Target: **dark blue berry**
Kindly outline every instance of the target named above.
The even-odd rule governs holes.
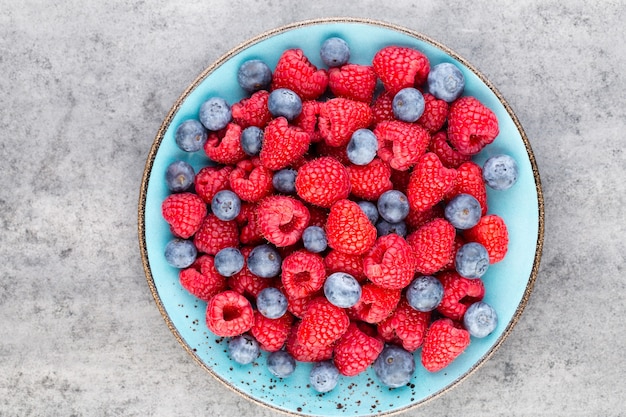
[[[284,88],[278,88],[270,93],[268,100],[268,108],[273,117],[284,117],[288,120],[292,120],[300,114],[302,110],[302,102],[300,97],[292,90]]]
[[[309,380],[312,388],[318,392],[323,393],[329,392],[336,387],[339,379],[339,371],[331,360],[319,362],[314,364],[311,370]]]
[[[221,190],[214,195],[211,204],[211,210],[215,216],[224,221],[229,221],[235,219],[239,214],[241,207],[241,200],[235,193],[229,190]]]
[[[350,48],[346,41],[338,37],[330,37],[322,45],[320,49],[320,56],[323,62],[329,67],[338,67],[347,63],[350,58]]]
[[[180,269],[189,267],[196,260],[197,254],[197,250],[192,241],[177,238],[168,242],[165,248],[165,260],[172,266]]]
[[[409,305],[416,310],[423,312],[428,312],[434,310],[440,303],[443,298],[444,290],[442,283],[435,276],[419,276],[413,280],[411,284],[407,287],[406,296]]]
[[[378,199],[377,204],[378,212],[383,219],[391,223],[396,223],[404,220],[408,216],[409,210],[409,204],[408,199],[405,194],[397,190],[390,190],[383,193]]]
[[[199,119],[206,129],[213,131],[224,129],[232,119],[231,109],[228,103],[222,97],[212,97],[205,101],[201,106],[199,112]]]
[[[403,386],[409,383],[415,372],[415,360],[413,354],[398,346],[392,345],[387,345],[383,350],[375,361],[373,367],[376,375],[382,384],[391,388],[395,388]]]
[[[462,193],[457,195],[450,200],[447,204],[444,211],[444,216],[455,228],[463,230],[474,227],[479,221],[482,215],[482,209],[480,203],[476,198],[469,194]]]
[[[220,250],[214,257],[214,266],[219,274],[225,277],[229,277],[234,275],[243,269],[245,261],[244,257],[238,248],[229,247]]]
[[[347,145],[346,151],[348,159],[354,164],[362,166],[370,163],[376,156],[378,148],[378,140],[372,131],[368,129],[363,128],[355,131],[352,135]]]
[[[175,134],[175,142],[180,149],[186,152],[195,152],[201,150],[206,142],[208,133],[206,129],[199,120],[194,119],[190,119],[181,123],[177,128]]]
[[[295,183],[297,171],[289,168],[285,168],[275,172],[272,180],[273,186],[275,190],[281,193],[288,194],[292,194],[296,192]]]
[[[451,103],[462,95],[465,85],[465,80],[461,71],[454,64],[448,63],[441,63],[432,67],[427,78],[428,92],[438,99]]]
[[[327,277],[323,287],[324,293],[329,302],[337,307],[346,308],[354,306],[361,299],[362,290],[360,285],[356,279],[352,275],[342,272],[335,272]]]
[[[259,356],[260,350],[259,343],[251,336],[244,334],[245,335],[236,336],[229,340],[228,345],[228,352],[230,357],[236,362],[243,365],[250,364]]]
[[[463,245],[457,252],[455,259],[455,268],[460,275],[466,278],[479,278],[483,276],[489,267],[489,258],[487,250],[482,244],[475,242],[471,242]]]
[[[466,311],[463,318],[463,323],[466,329],[470,334],[470,335],[478,338],[482,338],[487,336],[493,332],[497,326],[498,322],[497,314],[494,308],[490,305],[482,301],[470,305]]]
[[[318,226],[308,226],[304,231],[302,235],[302,240],[305,248],[309,251],[314,253],[318,253],[322,252],[326,249],[328,244],[326,234],[323,228]]]
[[[286,296],[277,288],[271,286],[260,291],[256,298],[256,306],[260,314],[267,318],[274,319],[280,318],[287,312],[288,302]]]
[[[176,161],[167,166],[165,177],[167,186],[169,190],[175,193],[178,192],[182,192],[188,190],[194,182],[195,176],[195,171],[191,165],[184,161]]]
[[[246,91],[250,93],[263,89],[268,89],[272,80],[272,72],[268,65],[258,59],[250,59],[252,60],[245,61],[239,68],[237,75],[237,80],[240,86]]]
[[[279,350],[269,354],[267,358],[267,366],[269,371],[275,376],[279,378],[285,378],[291,375],[295,371],[296,363],[295,359],[287,352],[283,350]]]
[[[247,267],[251,273],[262,278],[271,278],[277,276],[281,269],[282,259],[277,250],[273,247],[267,244],[263,244],[253,248],[248,256],[247,263]]]
[[[500,154],[491,157],[486,160],[483,166],[483,178],[488,186],[495,190],[507,190],[515,184],[519,176],[518,166],[514,158],[505,154]]]
[[[399,91],[394,97],[392,101],[392,110],[396,119],[407,122],[416,122],[422,115],[425,108],[425,101],[421,92],[413,87],[408,87]]]
[[[379,216],[379,214],[376,206],[373,202],[363,200],[363,201],[356,202],[362,210],[366,215],[370,221],[371,223],[375,225],[378,220]]]
[[[251,156],[255,156],[259,154],[262,147],[264,136],[263,130],[255,126],[250,126],[242,130],[240,138],[240,142],[243,150],[247,155]]]
[[[383,219],[382,219],[377,222],[375,226],[377,230],[377,236],[379,237],[384,236],[390,234],[396,234],[402,237],[406,237],[408,233],[408,229],[406,223],[402,221],[395,223],[390,223]]]

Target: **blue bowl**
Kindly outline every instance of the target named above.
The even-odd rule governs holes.
[[[248,399],[275,410],[294,415],[334,416],[341,415],[360,416],[388,414],[407,410],[442,394],[466,378],[492,355],[512,330],[527,303],[536,278],[542,249],[544,228],[543,201],[539,174],[529,141],[513,111],[491,83],[464,59],[443,45],[419,33],[384,22],[347,18],[337,18],[299,22],[261,34],[228,52],[200,74],[175,103],[160,128],[148,156],[140,189],[139,212],[139,236],[140,250],[148,285],[159,309],[172,333],[190,355],[215,378]],[[318,48],[330,36],[340,36],[351,46],[351,63],[370,64],[376,51],[387,45],[401,45],[416,48],[428,56],[432,65],[444,62],[455,63],[462,71],[466,80],[465,95],[475,96],[498,116],[500,132],[495,141],[473,159],[481,165],[492,154],[506,153],[514,157],[519,165],[519,179],[515,186],[505,192],[488,190],[489,211],[503,217],[508,227],[510,240],[508,253],[504,260],[491,266],[483,279],[486,289],[485,301],[495,308],[499,316],[498,328],[486,338],[473,340],[464,353],[442,371],[430,373],[419,364],[419,350],[416,354],[417,370],[410,384],[400,388],[390,389],[380,385],[371,368],[358,376],[341,378],[337,388],[321,396],[307,384],[311,364],[299,363],[294,374],[284,379],[274,378],[265,366],[266,355],[262,354],[252,365],[238,365],[228,357],[225,340],[212,334],[205,326],[205,303],[191,296],[179,283],[177,270],[168,265],[163,256],[165,245],[171,238],[169,227],[161,217],[161,202],[169,193],[164,181],[165,168],[174,160],[186,160],[197,170],[208,162],[202,151],[191,155],[178,149],[174,139],[175,128],[184,120],[197,117],[200,104],[210,96],[221,96],[232,104],[245,96],[236,79],[237,70],[244,61],[259,57],[273,69],[282,51],[289,48],[301,48],[314,65],[322,67]]]

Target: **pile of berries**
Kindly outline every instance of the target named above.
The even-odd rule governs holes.
[[[499,134],[497,116],[477,99],[464,94],[464,75],[454,64],[444,63],[433,66],[420,50],[391,45],[376,52],[370,65],[351,64],[349,45],[335,36],[319,46],[324,69],[315,67],[299,48],[285,50],[273,71],[261,60],[246,60],[235,76],[248,95],[232,105],[219,97],[210,97],[199,109],[198,118],[184,121],[176,129],[175,142],[184,152],[204,152],[210,161],[197,172],[181,159],[167,168],[166,180],[171,193],[162,203],[162,214],[173,236],[164,253],[168,262],[179,270],[180,285],[206,304],[206,325],[215,335],[227,338],[231,359],[243,364],[255,361],[261,349],[268,352],[267,365],[271,373],[282,378],[289,376],[299,361],[316,363],[310,375],[311,386],[321,393],[333,389],[340,375],[354,376],[372,366],[381,383],[393,388],[407,384],[415,370],[414,352],[429,372],[442,370],[465,350],[472,337],[485,337],[497,327],[497,313],[482,300],[486,292],[481,278],[490,265],[504,259],[508,245],[508,229],[500,216],[488,213],[486,187],[504,191],[515,183],[518,175],[516,162],[508,155],[496,155],[481,167],[471,160]]]

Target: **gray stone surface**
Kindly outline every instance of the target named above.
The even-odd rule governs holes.
[[[173,337],[161,317],[146,284],[137,245],[137,206],[139,186],[148,150],[163,118],[184,88],[213,60],[249,37],[287,23],[316,17],[349,16],[380,19],[420,31],[454,49],[487,75],[509,101],[530,138],[542,176],[546,214],[544,255],[535,288],[525,312],[509,338],[487,363],[451,392],[403,415],[410,416],[625,416],[622,399],[626,393],[624,355],[626,347],[624,259],[626,157],[623,149],[626,114],[625,6],[622,1],[556,1],[522,0],[514,2],[392,1],[345,2],[322,0],[307,4],[285,0],[249,1],[140,1],[122,0],[46,2],[0,0],[0,276],[0,416],[269,416],[274,414],[227,389],[198,366]]]

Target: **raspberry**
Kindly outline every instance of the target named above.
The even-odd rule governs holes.
[[[215,194],[222,190],[230,190],[229,176],[233,169],[233,166],[225,166],[219,167],[207,166],[199,170],[194,180],[196,193],[208,204],[210,204]]]
[[[324,208],[317,206],[311,205],[307,205],[307,209],[309,210],[310,216],[309,226],[314,226],[325,227],[326,221],[328,214],[328,210]]]
[[[231,109],[233,121],[244,129],[250,126],[255,126],[260,128],[264,128],[272,118],[267,105],[269,96],[269,92],[264,90],[259,90],[248,97],[232,105]]]
[[[474,155],[478,153],[487,145],[493,142],[499,133],[498,121],[494,113],[477,99],[470,96],[466,96],[458,99],[451,104],[448,116],[448,138],[453,147],[463,154],[470,155]]]
[[[283,52],[278,61],[273,74],[272,85],[272,90],[280,88],[286,88],[295,92],[303,101],[315,99],[322,95],[326,90],[328,83],[328,75],[326,71],[322,69],[318,69],[310,62],[301,49],[295,48]]]
[[[449,107],[448,103],[446,101],[437,99],[432,94],[424,93],[425,108],[423,114],[416,122],[432,134],[438,132],[444,125],[447,119]]]
[[[244,266],[241,271],[232,276],[227,279],[228,287],[232,290],[234,290],[247,297],[255,299],[262,290],[273,285],[274,281],[273,279],[263,278],[252,273],[247,267],[247,258],[253,248],[249,246],[241,248],[241,252],[245,260]]]
[[[296,178],[295,185],[298,196],[309,203],[323,207],[328,208],[334,203],[339,200],[347,198],[350,192],[350,179],[346,168],[338,161],[331,157],[320,157],[304,164],[299,170]]]
[[[484,285],[481,279],[472,279],[464,278],[455,271],[449,271],[438,274],[437,278],[442,282],[444,289],[444,295],[442,300],[436,310],[444,316],[453,320],[461,320],[468,307],[475,302],[480,301],[484,297],[485,291]]]
[[[225,337],[230,337],[239,335],[250,330],[254,322],[254,313],[250,302],[242,295],[235,291],[227,290],[216,295],[207,303],[206,316],[206,323],[209,330],[218,336]]]
[[[229,165],[234,164],[246,158],[246,154],[241,146],[240,139],[242,128],[238,125],[234,123],[229,123],[225,129],[210,133],[204,147],[205,154],[212,160],[221,164]]]
[[[371,106],[373,119],[372,124],[375,125],[383,121],[396,120],[393,111],[393,101],[394,95],[387,91],[383,91],[375,98],[373,103]]]
[[[165,198],[161,207],[162,215],[165,221],[169,224],[171,232],[175,236],[186,239],[194,235],[200,227],[207,214],[207,207],[204,201],[198,196],[192,193],[184,192],[185,193],[172,194]]]
[[[378,151],[378,156],[396,170],[404,171],[415,165],[426,151],[430,140],[430,135],[426,130],[417,124],[393,120],[395,121],[383,121],[375,126],[374,133],[378,139],[379,146]]]
[[[311,143],[315,143],[324,141],[318,128],[318,119],[321,109],[321,103],[313,100],[303,101],[301,113],[293,121],[293,125],[299,127],[307,133],[309,134]]]
[[[342,375],[349,376],[355,376],[366,370],[376,359],[382,351],[384,347],[384,343],[378,338],[374,336],[375,332],[363,324],[360,325],[355,322],[351,323],[346,332],[337,343],[334,349],[334,364]]]
[[[420,158],[411,175],[407,191],[407,196],[412,210],[419,211],[423,211],[429,209],[439,202],[454,185],[456,174],[456,170],[444,167],[436,154],[428,152]]]
[[[338,67],[329,69],[329,87],[331,91],[335,96],[368,103],[372,101],[377,80],[376,74],[371,66],[355,64],[348,64]]]
[[[389,46],[381,49],[375,54],[372,63],[374,70],[382,82],[385,88],[390,94],[394,95],[403,88],[410,87],[420,86],[426,81],[430,68],[430,64],[428,58],[418,50],[407,47],[393,46]]]
[[[481,244],[486,248],[489,255],[489,259],[491,264],[501,261],[505,256],[508,250],[508,232],[507,227],[503,219],[497,215],[493,214],[484,216],[480,219],[477,225],[470,229],[464,231],[464,236],[468,242],[477,242]]]
[[[394,289],[388,289],[380,287],[372,283],[367,283],[362,286],[362,293],[361,298],[357,304],[349,309],[349,313],[354,317],[365,322],[375,324],[381,322],[391,315],[396,308],[401,297],[401,291]]]
[[[462,154],[453,148],[448,141],[447,134],[445,131],[440,131],[433,135],[428,150],[438,155],[443,165],[448,168],[457,168],[462,164],[470,160],[472,156]]]
[[[379,158],[375,158],[368,164],[363,166],[351,165],[347,166],[351,187],[351,191],[352,195],[358,198],[373,201],[377,200],[383,193],[392,189],[393,185],[391,179],[392,171],[388,164],[384,162]]]
[[[422,350],[421,359],[422,365],[430,372],[436,372],[446,367],[457,357],[463,352],[470,342],[470,334],[464,329],[455,327],[453,321],[445,318],[434,321],[428,329]]]
[[[344,272],[350,274],[359,282],[363,282],[366,278],[363,272],[363,259],[362,255],[352,255],[331,249],[324,259],[324,263],[326,270],[329,275],[336,272]]]
[[[444,271],[455,270],[455,262],[456,254],[461,247],[466,243],[467,243],[464,239],[459,233],[455,237],[453,248],[452,250],[450,259],[448,263],[442,267],[440,271]]]
[[[302,202],[291,197],[276,195],[272,195],[261,200],[257,206],[257,223],[262,232],[264,238],[278,247],[283,247],[291,245],[300,240],[302,233],[309,223],[310,215],[307,209]]]
[[[271,170],[261,165],[259,158],[253,158],[238,162],[235,168],[231,173],[229,179],[231,190],[237,194],[242,200],[250,202],[256,202],[269,195],[273,190],[272,178],[273,174]]]
[[[461,164],[457,169],[457,174],[454,185],[450,191],[446,194],[445,199],[450,200],[455,196],[462,193],[470,194],[478,200],[481,206],[483,217],[487,212],[488,208],[487,203],[487,190],[482,175],[482,169],[479,165],[472,161],[468,161]]]
[[[282,266],[282,282],[285,292],[289,297],[296,298],[303,298],[311,295],[320,290],[323,286],[326,274],[323,258],[319,255],[303,250],[288,255],[283,261]]]
[[[421,312],[413,308],[408,304],[407,300],[403,298],[399,303],[393,314],[377,325],[379,335],[387,342],[399,342],[405,350],[412,352],[418,349],[422,345],[430,320],[431,312]]]
[[[333,98],[322,104],[318,122],[320,133],[328,145],[333,146],[342,146],[347,144],[355,131],[361,128],[365,128],[370,125],[372,117],[372,112],[368,104],[344,98]]]
[[[242,244],[247,245],[252,245],[262,243],[263,239],[262,232],[256,221],[256,205],[249,203],[243,203],[239,213],[235,220],[239,228],[239,239]]]
[[[359,255],[366,253],[374,244],[376,239],[376,230],[360,207],[355,202],[348,200],[340,200],[331,206],[326,225],[326,230],[328,243],[329,247],[348,254]]]
[[[296,336],[296,340],[300,344],[314,348],[318,348],[332,345],[335,342],[345,333],[350,323],[350,319],[344,310],[332,304],[324,297],[319,297],[310,302],[299,327]]]
[[[453,252],[455,248],[454,241],[455,243],[456,229],[448,221],[442,218],[437,218],[421,226],[421,227],[414,232],[407,236],[407,241],[412,248],[415,258],[416,270],[425,275],[430,275],[440,270],[449,263]]]
[[[259,155],[262,165],[271,170],[275,171],[286,167],[295,162],[305,154],[308,149],[310,142],[310,135],[298,127],[289,125],[287,120],[283,117],[279,117],[269,122],[265,129],[263,144]]]
[[[312,300],[324,295],[323,294],[323,290],[319,290],[311,295],[305,297],[297,298],[289,296],[286,291],[283,291],[287,297],[288,301],[288,310],[291,314],[300,319],[303,317],[308,308],[308,305]]]
[[[428,209],[422,211],[410,210],[408,215],[405,219],[406,223],[412,232],[416,230],[423,225],[432,220],[439,217],[442,218],[444,217],[444,208],[443,204],[436,204],[436,205]]]
[[[213,214],[208,214],[197,232],[194,236],[194,243],[198,251],[208,254],[214,255],[222,249],[229,247],[237,247],[239,244],[239,232],[236,222],[232,221],[224,221],[219,219]]]
[[[363,263],[364,273],[372,282],[381,287],[391,289],[401,289],[407,286],[412,280],[415,270],[415,263],[413,251],[407,242],[401,237],[395,234],[389,234],[379,238],[369,252],[364,256]]]
[[[260,348],[268,352],[272,352],[280,350],[286,342],[289,336],[294,318],[290,313],[286,313],[279,318],[275,319],[266,318],[257,311],[254,311],[254,323],[250,331],[251,335],[259,342]]]
[[[333,344],[326,346],[313,346],[300,343],[297,339],[297,335],[302,322],[297,322],[292,328],[291,333],[288,338],[286,344],[286,351],[291,354],[294,359],[303,362],[317,362],[331,359],[333,354],[334,348]]]
[[[179,280],[183,288],[196,297],[207,302],[216,294],[226,289],[226,279],[215,270],[214,265],[213,257],[209,255],[201,255],[191,266],[179,272]]]
[[[347,155],[347,146],[329,146],[326,142],[322,140],[321,142],[316,143],[315,149],[315,153],[320,157],[325,156],[333,157],[347,167],[351,163]]]

